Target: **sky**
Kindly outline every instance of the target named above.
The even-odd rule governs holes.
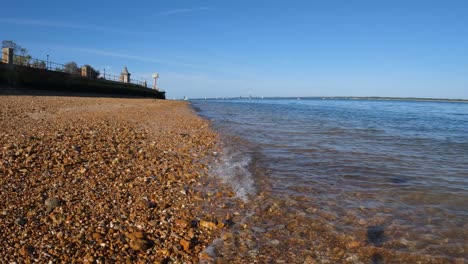
[[[468,0],[353,0],[263,1],[257,0],[175,1],[87,1],[15,0],[2,3],[0,39],[13,41],[27,48],[32,58],[45,59],[59,63],[76,62],[80,65],[89,64],[102,72],[118,75],[126,65],[133,79],[152,82],[151,73],[159,72],[158,86],[167,92],[167,98],[235,97],[240,96],[377,96],[449,98],[468,99]]]

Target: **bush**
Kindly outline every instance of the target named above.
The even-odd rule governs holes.
[[[65,64],[63,71],[70,74],[75,74],[80,75],[81,73],[80,69],[77,64],[76,62],[69,62]]]

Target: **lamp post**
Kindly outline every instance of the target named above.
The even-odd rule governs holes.
[[[46,70],[49,70],[49,54],[47,54],[47,59],[46,66]]]
[[[153,75],[152,73],[153,80],[154,78],[153,89],[158,90],[157,85],[157,78],[159,78],[159,74],[158,73],[154,73]]]

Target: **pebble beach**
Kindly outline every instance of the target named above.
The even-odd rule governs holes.
[[[0,246],[1,250],[0,263],[155,263],[195,263],[213,261],[206,250],[210,243],[234,223],[236,212],[228,208],[223,211],[212,212],[211,207],[223,208],[223,200],[216,197],[231,197],[234,202],[238,201],[229,189],[209,187],[215,185],[217,180],[207,176],[209,162],[215,158],[218,138],[206,121],[197,116],[187,103],[149,99],[133,99],[33,96],[1,96],[0,101],[0,186],[1,190],[0,209]]]

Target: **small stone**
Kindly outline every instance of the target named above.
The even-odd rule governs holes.
[[[127,257],[126,258],[126,264],[130,264],[135,263],[131,260],[133,259],[129,256]]]
[[[205,261],[213,261],[213,258],[206,252],[201,252],[199,255],[199,259]]]
[[[269,242],[272,246],[273,245],[276,246],[280,244],[280,241],[276,239],[274,239]]]
[[[318,262],[314,260],[311,256],[307,256],[304,260],[304,264],[314,264],[318,263]]]
[[[30,255],[32,255],[34,252],[34,247],[27,245],[23,245],[25,246],[21,247],[20,251],[19,251],[21,255],[25,256]]]
[[[18,225],[23,226],[26,224],[26,219],[22,217],[17,218],[15,219],[15,223]]]
[[[251,227],[252,231],[256,232],[257,233],[263,233],[267,231],[263,228],[257,227]]]
[[[87,254],[83,260],[83,263],[93,263],[94,261],[94,257],[90,254],[88,252],[88,256]]]
[[[135,231],[137,232],[128,233],[127,236],[130,240],[133,240],[140,239],[144,238],[144,233],[140,231]]]
[[[146,201],[146,206],[150,209],[156,208],[157,206],[158,205],[154,202],[150,201]]]
[[[175,220],[176,225],[182,228],[184,228],[188,226],[188,222],[182,219],[179,219]]]
[[[103,236],[99,233],[96,232],[92,234],[92,236],[95,240],[99,241],[102,240]]]
[[[181,241],[180,239],[180,244],[187,253],[191,253],[190,246],[190,242],[183,239]]]
[[[360,246],[360,243],[357,241],[350,241],[352,242],[348,242],[346,245],[347,250],[348,249],[352,249],[356,248]]]
[[[130,241],[130,247],[135,250],[138,251],[144,251],[150,248],[154,245],[154,242],[152,240],[141,238],[137,238],[135,239]]]
[[[49,211],[53,210],[55,208],[60,206],[62,202],[59,198],[52,197],[45,200],[45,205]]]
[[[294,221],[289,222],[286,226],[286,228],[287,230],[292,232],[292,231],[296,230],[297,226],[297,223]]]
[[[189,229],[188,233],[187,231],[187,235],[189,238],[193,238],[195,235],[195,234],[193,229]]]
[[[199,223],[200,226],[207,228],[216,228],[216,224],[212,222],[208,221],[201,220]]]
[[[358,224],[362,225],[366,225],[367,223],[368,222],[363,219],[360,219],[358,222]]]

